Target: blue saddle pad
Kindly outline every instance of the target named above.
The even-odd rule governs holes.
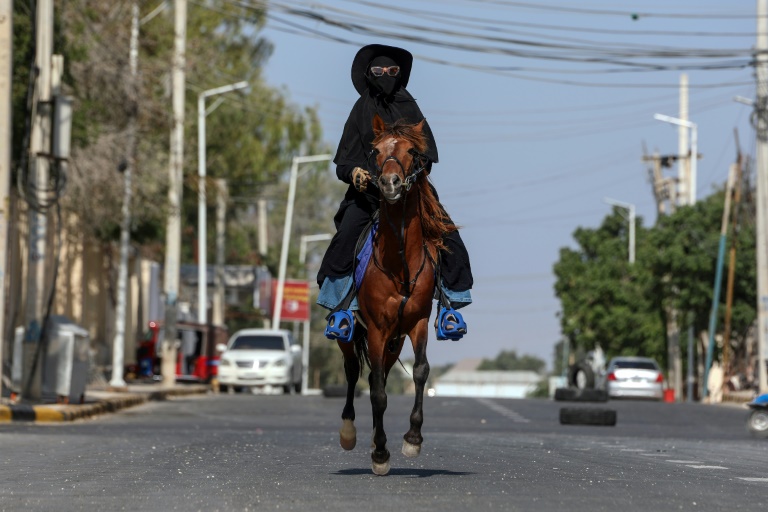
[[[362,248],[357,256],[357,264],[355,270],[355,284],[357,289],[359,289],[363,280],[364,275],[372,255],[373,245],[373,240],[378,227],[378,222],[374,222],[371,227]]]

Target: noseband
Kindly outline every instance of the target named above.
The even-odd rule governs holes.
[[[378,180],[383,173],[383,168],[386,163],[391,160],[395,162],[401,169],[404,177],[403,184],[406,192],[410,190],[411,186],[426,169],[429,159],[424,153],[420,153],[415,148],[411,148],[407,151],[413,157],[410,168],[410,174],[399,159],[393,155],[386,157],[380,167],[377,162],[378,150],[372,149],[367,158],[369,168],[373,177],[372,182],[378,189]]]

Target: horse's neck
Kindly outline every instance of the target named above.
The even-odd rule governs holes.
[[[401,203],[392,204],[382,201],[381,210],[379,216],[379,231],[378,242],[379,252],[385,261],[393,259],[393,265],[401,265],[402,261],[400,255],[401,245],[404,241],[407,245],[406,255],[409,261],[421,260],[422,254],[422,248],[424,244],[424,239],[418,204],[413,198],[409,198],[405,210]]]

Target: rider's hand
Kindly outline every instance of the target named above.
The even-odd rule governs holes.
[[[357,190],[361,192],[365,191],[369,182],[371,178],[370,174],[366,170],[359,167],[355,167],[352,173],[352,183]]]

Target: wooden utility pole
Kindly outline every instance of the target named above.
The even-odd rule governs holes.
[[[172,83],[173,123],[170,146],[169,185],[168,197],[169,209],[167,223],[164,286],[165,290],[165,319],[164,332],[165,338],[162,344],[162,366],[161,371],[164,385],[173,385],[175,381],[175,372],[177,352],[177,325],[181,238],[181,211],[183,187],[183,145],[185,110],[185,74],[186,62],[185,57],[186,35],[187,0],[174,0],[174,49]]]
[[[6,341],[5,336],[6,274],[8,247],[8,236],[10,216],[10,192],[12,133],[12,67],[13,57],[12,45],[13,39],[12,35],[13,5],[12,0],[0,0],[0,397],[2,394],[4,350]]]

